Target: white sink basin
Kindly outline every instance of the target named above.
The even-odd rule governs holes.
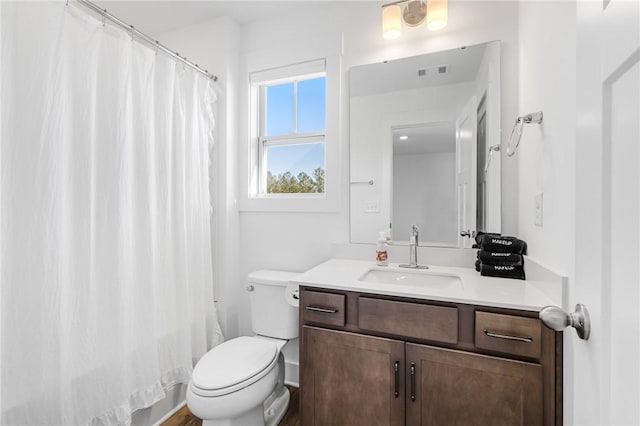
[[[462,281],[458,276],[433,273],[427,271],[409,270],[405,271],[395,270],[389,270],[369,269],[358,281],[370,283],[377,283],[407,286],[425,288],[432,290],[449,291],[462,290]]]

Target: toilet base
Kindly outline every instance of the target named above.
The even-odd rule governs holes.
[[[271,394],[264,404],[260,405],[238,417],[230,419],[210,420],[203,420],[202,426],[276,426],[285,415],[290,401],[290,392],[286,387],[282,387],[279,391]]]
[[[282,386],[280,389],[276,389],[267,399],[264,404],[264,422],[265,426],[276,426],[285,415],[290,401],[290,392],[286,387]]]
[[[262,426],[264,423],[264,414],[263,405],[260,405],[238,417],[230,419],[208,420],[203,420],[202,426]]]

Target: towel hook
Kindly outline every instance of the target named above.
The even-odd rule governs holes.
[[[371,180],[365,181],[351,181],[350,184],[354,185],[358,185],[363,184],[370,185],[370,186],[374,185],[374,181],[372,178]]]
[[[537,111],[539,112],[532,113],[522,116],[517,117],[510,135],[507,147],[507,153],[509,157],[513,156],[517,150],[519,146],[522,134],[524,124],[528,124],[533,123],[538,124],[542,123],[543,119],[543,111]],[[515,147],[512,149],[513,142],[514,138],[514,134],[517,134],[516,138]]]

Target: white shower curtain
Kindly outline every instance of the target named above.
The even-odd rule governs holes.
[[[161,53],[132,39],[130,34],[93,17],[79,4],[60,2],[1,3],[1,28],[0,271],[1,425],[31,425],[130,424],[132,411],[162,399],[170,385],[188,381],[194,361],[222,339],[214,314],[210,228],[209,155],[214,125],[215,94],[210,80]]]

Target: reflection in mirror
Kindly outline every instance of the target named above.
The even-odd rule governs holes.
[[[350,73],[351,242],[375,242],[378,232],[390,228],[394,243],[407,244],[411,224],[417,224],[420,231],[420,245],[455,247],[471,247],[475,231],[500,232],[500,42],[492,42],[463,48],[351,68]],[[372,180],[375,185],[358,185]]]
[[[455,151],[456,145],[455,122],[443,122],[397,127],[392,130],[393,150],[393,166],[392,208],[391,221],[393,228],[393,239],[399,241],[409,241],[411,224],[416,224],[420,232],[420,243],[441,246],[457,246],[456,230],[457,216]]]

